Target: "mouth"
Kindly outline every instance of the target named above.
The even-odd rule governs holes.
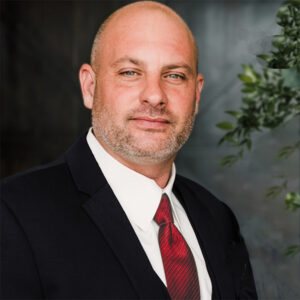
[[[171,122],[167,119],[163,118],[154,118],[146,116],[137,116],[139,117],[134,117],[129,120],[133,121],[138,127],[140,127],[143,129],[162,129],[166,127]]]

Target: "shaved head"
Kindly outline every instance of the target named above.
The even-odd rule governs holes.
[[[124,164],[135,170],[149,166],[170,167],[178,151],[187,139],[192,129],[200,98],[203,82],[203,76],[197,72],[197,49],[195,40],[190,30],[180,16],[167,6],[153,1],[139,1],[120,8],[106,19],[97,32],[91,53],[91,65],[83,64],[79,73],[85,106],[92,110],[92,125],[94,135],[107,152]]]
[[[135,15],[152,12],[155,13],[160,13],[168,17],[169,19],[174,21],[182,30],[186,31],[187,36],[190,42],[194,56],[195,62],[196,74],[198,67],[198,51],[196,42],[194,37],[191,31],[187,25],[181,17],[173,10],[167,6],[163,4],[157,2],[151,1],[138,1],[140,2],[135,2],[120,8],[110,15],[102,24],[98,30],[95,37],[92,48],[91,55],[91,64],[94,70],[97,71],[99,67],[99,56],[101,56],[101,50],[106,38],[109,38],[109,33],[110,29],[114,27],[118,21],[125,22],[129,20]]]

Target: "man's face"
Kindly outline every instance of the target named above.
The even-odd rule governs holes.
[[[110,28],[106,30],[99,53],[99,67],[96,74],[96,83],[92,113],[92,118],[94,134],[104,147],[112,154],[126,160],[139,163],[160,162],[174,157],[191,132],[202,86],[202,81],[196,73],[195,59],[192,44],[185,30],[177,24],[160,13],[145,13],[141,15],[132,17],[126,22],[119,20]]]

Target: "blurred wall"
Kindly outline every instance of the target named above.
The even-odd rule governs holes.
[[[274,18],[281,2],[276,0],[268,1],[243,0],[227,1],[183,1],[159,1],[169,5],[183,17],[194,32],[199,48],[199,67],[205,78],[205,85],[201,100],[200,110],[192,136],[180,153],[176,161],[178,172],[202,184],[233,209],[237,216],[250,253],[260,299],[300,299],[299,268],[299,256],[286,258],[283,254],[285,247],[299,242],[299,213],[285,212],[283,199],[264,199],[266,188],[281,181],[275,176],[284,174],[288,176],[290,190],[299,191],[299,156],[295,155],[288,161],[275,161],[275,155],[279,148],[293,143],[299,137],[299,124],[295,121],[283,128],[254,135],[254,149],[232,168],[218,168],[219,159],[235,150],[216,146],[223,133],[215,127],[216,122],[231,119],[224,114],[225,110],[238,108],[241,104],[241,85],[236,75],[241,72],[241,63],[259,65],[255,55],[269,50],[272,35],[280,32]],[[1,66],[0,108],[1,140],[1,178],[38,164],[49,162],[65,151],[90,125],[90,112],[83,107],[78,81],[78,69],[83,62],[88,62],[93,37],[102,21],[117,8],[132,1],[1,1]]]

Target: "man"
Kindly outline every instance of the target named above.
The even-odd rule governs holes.
[[[203,81],[202,75],[197,73],[197,49],[194,37],[182,19],[170,8],[156,2],[142,1],[125,6],[110,16],[99,29],[92,48],[91,65],[85,64],[80,69],[79,75],[85,107],[92,109],[92,128],[57,161],[5,180],[2,184],[1,296],[5,298],[102,299],[257,299],[255,286],[247,252],[235,218],[229,208],[197,184],[176,174],[174,163],[175,156],[190,134],[198,107]]]

